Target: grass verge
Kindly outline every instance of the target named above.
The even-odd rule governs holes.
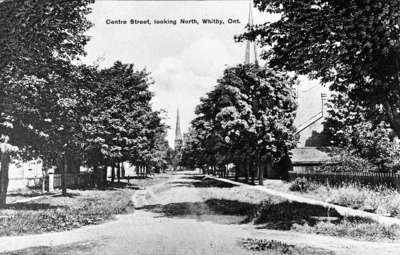
[[[241,245],[245,248],[252,251],[263,251],[263,254],[276,254],[299,255],[333,255],[336,254],[332,251],[325,249],[307,246],[299,246],[291,244],[288,244],[274,240],[261,239],[249,238],[245,238],[240,241]]]
[[[150,178],[137,179],[131,180],[131,184],[121,183],[111,184],[103,190],[71,190],[67,197],[59,196],[46,197],[23,203],[16,203],[10,204],[0,209],[0,236],[8,236],[28,234],[37,234],[47,232],[56,232],[69,230],[88,225],[99,224],[114,218],[114,215],[132,212],[134,208],[131,198],[135,190],[160,183],[164,181],[170,177],[164,173]],[[18,194],[17,197],[30,196],[30,194]]]
[[[245,186],[224,189],[212,187],[201,191],[200,194],[209,208],[215,213],[225,215],[246,215],[247,219],[242,222],[253,222],[259,228],[292,231],[351,238],[357,240],[380,241],[390,241],[400,239],[400,226],[396,225],[388,226],[381,224],[369,219],[350,217],[344,217],[332,208],[328,209],[321,206],[295,202],[291,202],[283,198],[270,196],[261,191],[246,188]]]
[[[83,243],[76,243],[68,245],[63,245],[52,247],[45,246],[41,247],[35,247],[14,251],[8,252],[4,252],[0,253],[0,255],[67,255],[78,254],[83,255],[88,254],[92,254],[92,252],[93,248],[97,247],[102,244],[91,242],[85,242]]]
[[[26,234],[33,234],[46,232],[63,231],[69,230],[87,225],[102,223],[113,218],[113,215],[127,213],[133,211],[133,205],[131,200],[134,190],[126,188],[125,189],[105,190],[100,191],[96,190],[79,191],[75,191],[67,197],[58,196],[45,198],[25,203],[8,205],[0,211],[0,236],[6,236]]]
[[[344,183],[339,186],[334,186],[308,181],[304,179],[297,179],[291,183],[290,190],[299,192],[304,196],[331,203],[343,206],[375,213],[386,216],[400,218],[400,194],[397,190],[383,186],[377,187],[371,187],[354,183]],[[308,187],[299,190],[299,186]]]

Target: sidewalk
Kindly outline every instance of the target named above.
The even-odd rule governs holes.
[[[241,186],[245,186],[250,189],[258,190],[264,192],[269,195],[280,197],[291,201],[313,205],[316,205],[324,207],[328,209],[334,209],[343,216],[348,216],[368,218],[373,220],[381,224],[389,226],[395,224],[400,225],[400,219],[389,217],[383,216],[376,214],[354,209],[333,204],[313,199],[287,193],[271,189],[261,186],[254,186],[221,178],[216,177],[212,176],[206,175],[206,177],[223,182]]]

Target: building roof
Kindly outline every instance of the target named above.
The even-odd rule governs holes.
[[[339,160],[338,149],[334,147],[302,147],[300,148],[296,148],[291,151],[291,159],[293,165],[319,165],[325,163],[337,163]]]

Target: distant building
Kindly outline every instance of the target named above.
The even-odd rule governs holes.
[[[293,167],[293,171],[299,173],[312,173],[321,169],[322,166],[327,165],[333,165],[338,163],[340,159],[339,153],[337,148],[331,147],[302,147],[300,148],[296,148],[291,151],[291,159]]]
[[[297,116],[295,121],[295,125],[297,129],[297,135],[299,136],[299,140],[298,147],[306,147],[327,146],[326,141],[322,133],[323,129],[323,124],[327,115],[326,111],[327,93],[322,92],[324,91],[321,85],[317,84],[308,89],[298,91],[298,103]]]
[[[317,171],[324,165],[331,164],[335,164],[339,161],[337,148],[329,147],[329,141],[323,133],[325,119],[327,115],[327,107],[326,106],[329,90],[316,81],[311,81],[309,82],[303,82],[299,85],[297,94],[298,106],[295,123],[299,140],[296,148],[291,151],[291,159],[293,167],[293,171],[297,172],[308,173]]]
[[[180,123],[179,109],[178,108],[177,113],[176,123],[175,134],[174,147],[175,151],[180,151],[182,149],[183,143],[183,138],[181,130]]]

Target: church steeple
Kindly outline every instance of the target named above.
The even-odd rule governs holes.
[[[244,63],[246,64],[250,64],[251,62],[250,58],[252,57],[250,55],[251,51],[251,45],[253,45],[253,50],[254,64],[258,65],[257,48],[256,43],[249,40],[246,41],[245,55],[245,59]],[[249,5],[249,11],[248,22],[247,26],[251,27],[252,25],[253,27],[254,23],[252,11],[252,2],[250,2]]]
[[[175,147],[174,145],[175,150],[180,150],[182,148],[183,144],[183,139],[181,131],[180,123],[179,108],[177,110],[176,124],[175,133]]]

